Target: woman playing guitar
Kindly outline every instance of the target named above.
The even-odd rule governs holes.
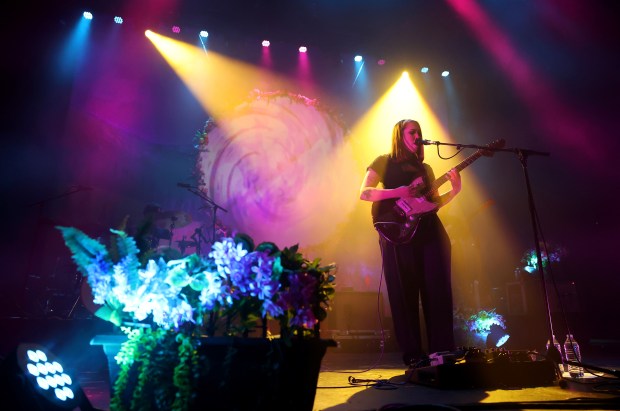
[[[450,241],[436,211],[455,197],[461,191],[461,181],[458,169],[452,169],[441,178],[451,183],[452,189],[440,196],[434,185],[435,177],[430,166],[424,162],[424,148],[420,126],[417,121],[406,119],[396,123],[393,129],[391,153],[378,156],[368,168],[360,189],[360,199],[373,202],[372,207],[373,222],[378,231],[386,283],[396,338],[402,352],[405,365],[411,366],[424,356],[423,346],[427,347],[429,353],[454,350],[451,274],[451,258]],[[420,300],[422,304],[426,329],[426,344],[422,340],[419,310]]]

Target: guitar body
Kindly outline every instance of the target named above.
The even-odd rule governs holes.
[[[395,244],[403,244],[409,242],[413,237],[417,229],[421,217],[426,214],[434,212],[438,209],[438,205],[430,201],[423,195],[411,197],[404,197],[397,200],[392,208],[391,212],[378,216],[375,220],[374,225],[375,228],[383,238]],[[422,177],[418,177],[413,181],[412,185],[421,190],[424,186]]]
[[[448,175],[444,174],[431,183],[429,188],[424,186],[422,177],[416,178],[412,183],[417,190],[418,195],[411,197],[404,197],[396,200],[390,212],[384,213],[373,219],[375,228],[383,238],[395,244],[403,244],[409,242],[414,236],[419,224],[420,220],[424,215],[436,212],[438,208],[437,204],[429,200],[434,192],[443,184],[448,181]],[[502,138],[487,145],[487,149],[482,149],[478,150],[455,167],[456,170],[461,171],[482,156],[491,156],[493,152],[488,149],[497,149],[502,147],[506,144]],[[382,200],[385,201],[394,201],[392,200]]]
[[[395,211],[397,214],[406,216],[419,215],[431,212],[436,211],[438,207],[434,202],[428,200],[426,195],[418,195],[420,196],[404,197],[396,201]],[[418,177],[413,181],[412,185],[417,188],[419,193],[424,186],[422,177]]]
[[[419,217],[413,215],[399,221],[388,221],[393,215],[388,216],[388,218],[382,218],[382,221],[378,221],[373,224],[375,228],[384,239],[395,244],[403,244],[408,242],[412,239],[419,224]]]

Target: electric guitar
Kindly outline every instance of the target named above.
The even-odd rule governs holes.
[[[412,239],[418,227],[421,218],[426,214],[437,212],[438,206],[432,199],[433,193],[448,180],[447,172],[432,182],[429,187],[425,187],[421,176],[416,178],[412,183],[417,189],[416,195],[409,197],[404,197],[396,200],[394,207],[390,212],[381,215],[374,219],[374,226],[381,236],[392,243],[399,244],[406,243]],[[480,157],[485,156],[489,157],[493,155],[494,151],[488,149],[496,149],[504,147],[505,142],[502,138],[489,143],[485,148],[478,150],[460,163],[455,168],[459,172],[471,164]]]

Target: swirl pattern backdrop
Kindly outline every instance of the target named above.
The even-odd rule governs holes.
[[[345,128],[335,115],[322,107],[318,102],[300,95],[278,92],[274,93],[258,93],[254,98],[238,107],[209,130],[201,146],[197,165],[200,189],[211,197],[214,202],[227,210],[218,215],[219,219],[228,229],[248,233],[257,241],[272,241],[282,247],[297,244],[311,246],[326,241],[348,217],[358,200],[359,171],[349,144],[345,140]]]

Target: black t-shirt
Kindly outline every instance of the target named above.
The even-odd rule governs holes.
[[[391,189],[410,184],[417,178],[421,176],[427,188],[434,179],[434,174],[431,168],[428,164],[418,162],[413,160],[400,162],[394,161],[390,155],[386,154],[378,157],[370,164],[369,168],[373,169],[378,175],[383,186],[388,189]],[[378,217],[391,212],[397,199],[378,200],[372,204],[372,212],[373,222],[376,222]]]

